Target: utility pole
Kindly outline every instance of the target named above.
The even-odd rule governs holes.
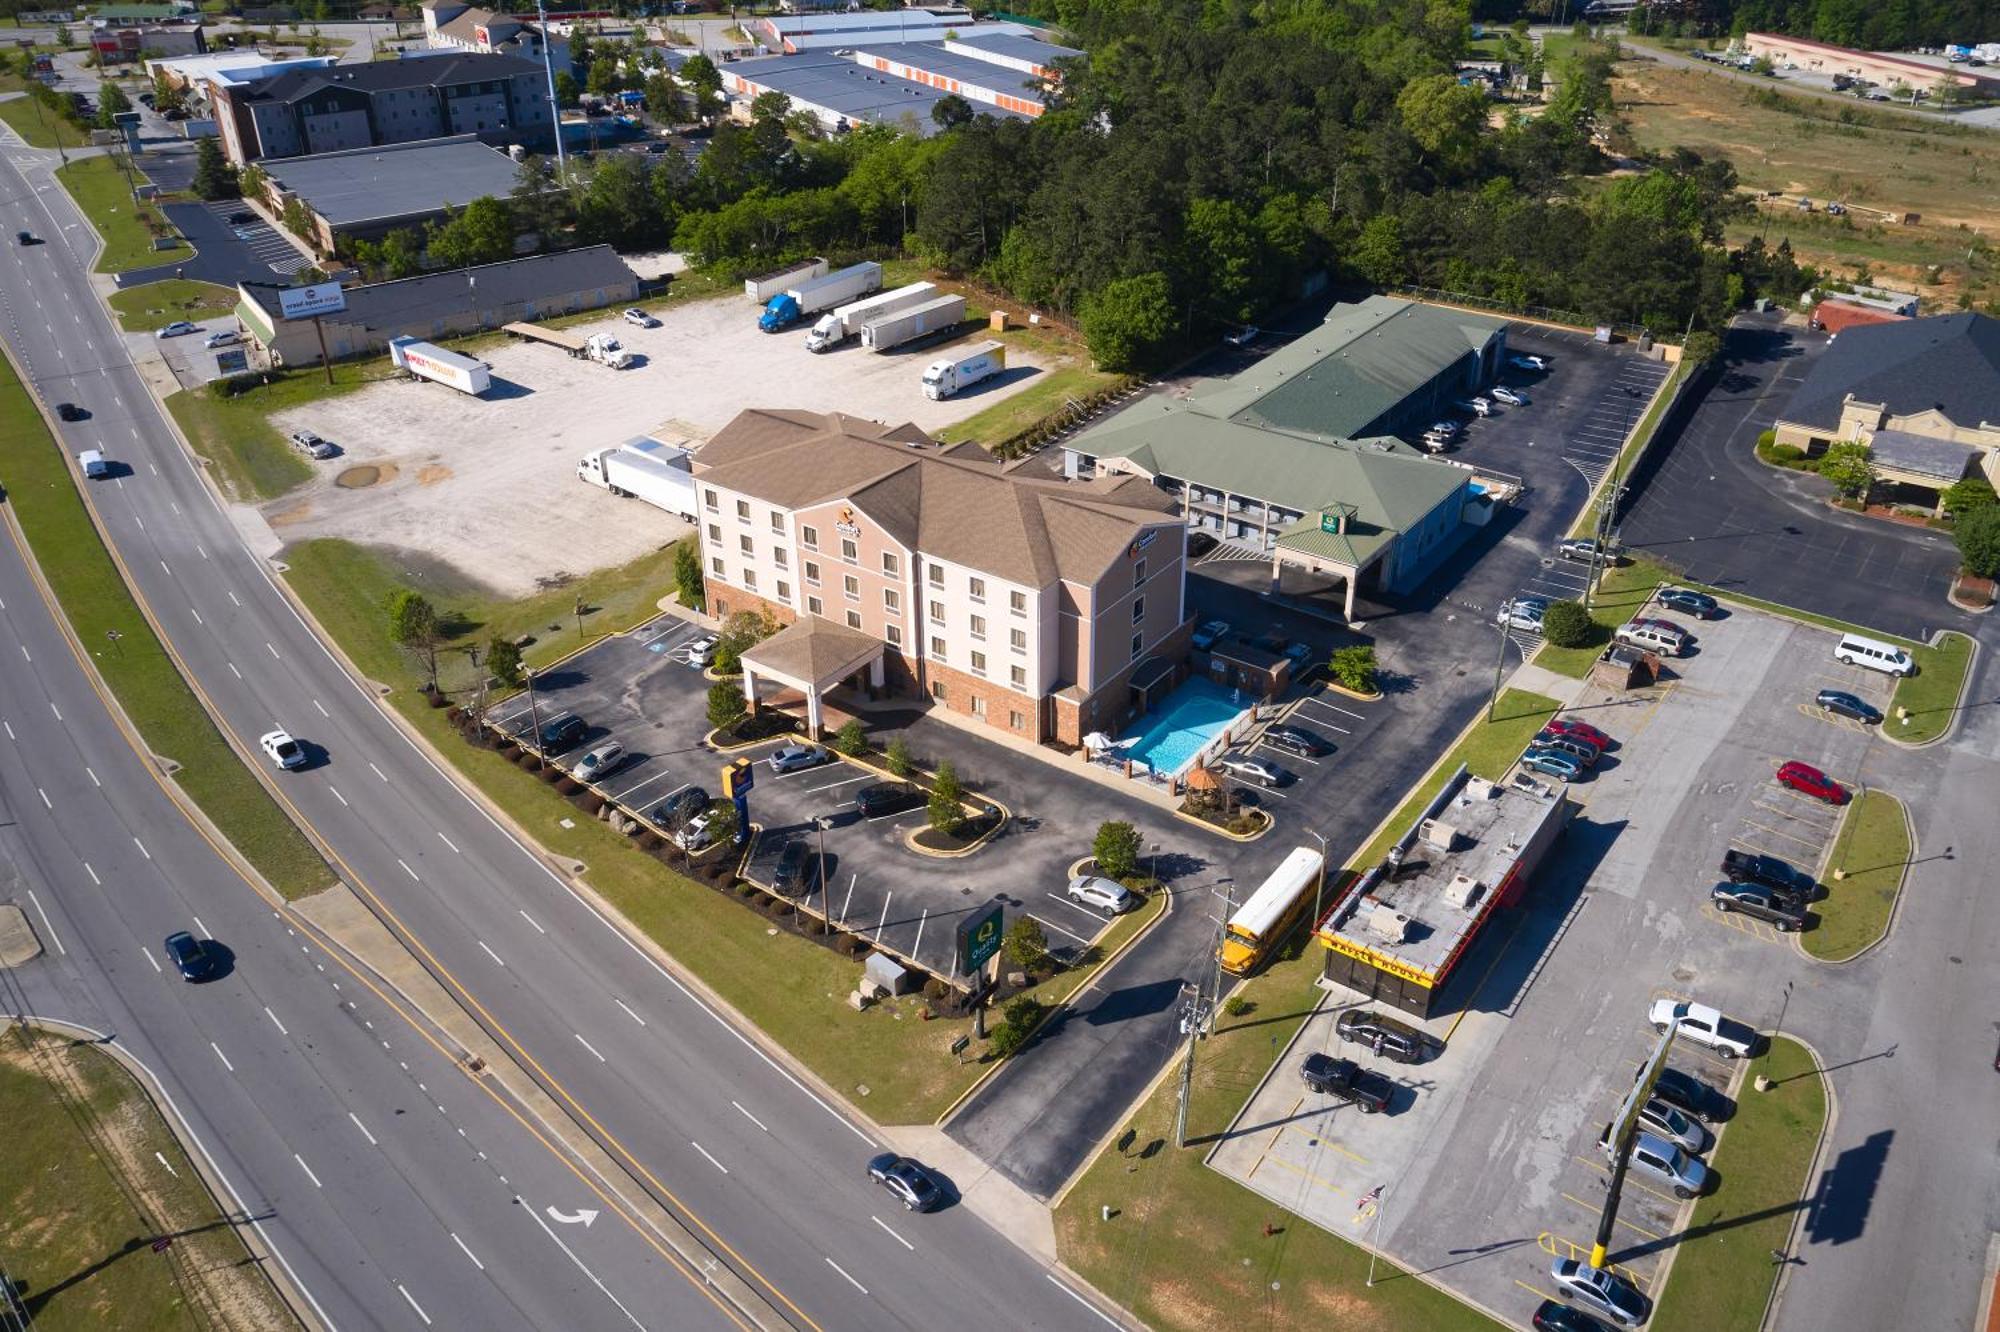
[[[536,0],[537,15],[541,33],[541,47],[558,164],[558,184],[566,182],[566,160],[562,137],[560,113],[553,76],[551,55],[552,35],[549,28],[545,0]]]
[[[1505,665],[1506,649],[1511,639],[1510,627],[1504,624],[1500,628],[1498,648],[1493,684],[1487,709],[1487,720],[1490,724],[1494,719]]]
[[[534,668],[524,667],[523,672],[527,686],[530,701],[531,721],[534,750],[536,754],[538,770],[545,768],[547,762],[542,749],[537,696],[535,690]]]
[[[1182,1027],[1188,1039],[1179,1085],[1175,1125],[1175,1146],[1184,1148],[1187,1144],[1187,1126],[1198,1039],[1203,1035],[1212,1017],[1221,982],[1221,955],[1229,918],[1233,913],[1233,876],[1222,879],[1223,911],[1218,915],[1212,979],[1206,977],[1183,990],[1186,1001],[1182,1011]]]

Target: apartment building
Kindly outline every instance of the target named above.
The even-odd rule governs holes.
[[[458,0],[436,0],[421,7],[427,46],[433,49],[515,56],[538,64],[543,61],[543,34],[539,24],[522,18],[479,8]],[[548,46],[549,67],[556,72],[573,72],[567,42],[557,37]]]
[[[1078,744],[1092,730],[1115,729],[1130,713],[1133,678],[1158,680],[1186,657],[1190,627],[1183,596],[1185,528],[1171,501],[1137,477],[1076,481],[1009,470],[974,445],[941,446],[912,425],[892,427],[842,414],[752,409],[742,413],[695,454],[694,473],[701,504],[699,531],[710,611],[721,618],[742,610],[766,611],[788,627],[745,655],[746,694],[771,682],[803,693],[816,723],[821,695],[842,683],[871,693],[916,696],[1030,740]]]

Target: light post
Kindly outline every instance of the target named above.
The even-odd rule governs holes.
[[[1326,879],[1327,860],[1330,853],[1327,837],[1315,831],[1307,828],[1306,833],[1320,844],[1322,858],[1315,890],[1315,906],[1311,929],[1317,931],[1323,909],[1323,891]]]
[[[106,629],[106,637],[113,647],[115,652],[122,658],[122,632],[116,629]]]
[[[537,696],[535,689],[535,674],[533,668],[523,666],[523,672],[530,701],[532,741],[537,760],[538,771],[546,768],[547,764],[542,748]]]
[[[832,925],[830,902],[830,889],[825,870],[824,833],[830,821],[829,817],[824,815],[815,815],[813,819],[817,842],[817,875],[821,887],[823,916],[830,929]]]

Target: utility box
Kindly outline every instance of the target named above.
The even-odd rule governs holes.
[[[912,972],[888,955],[878,952],[872,952],[864,963],[864,979],[891,994],[901,994],[915,988],[915,978]]]

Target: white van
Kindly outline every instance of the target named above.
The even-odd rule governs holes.
[[[1859,635],[1850,634],[1842,637],[1834,652],[1836,659],[1850,666],[1861,666],[1895,676],[1907,676],[1915,672],[1915,663],[1906,651],[1891,644]]]

